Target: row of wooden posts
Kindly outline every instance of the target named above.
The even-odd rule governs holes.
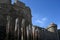
[[[28,22],[24,20],[26,19],[23,19],[21,25],[19,25],[19,19],[17,18],[15,22],[15,27],[16,28],[10,27],[12,25],[9,25],[10,21],[8,21],[8,25],[6,26],[10,29],[7,29],[7,35],[6,40],[38,40],[39,39],[38,35],[39,37],[38,33],[38,29],[36,32],[35,30],[33,31],[32,25],[29,24],[28,27],[25,22]],[[9,20],[10,20],[10,19],[9,18]],[[35,29],[36,29],[36,28],[35,27]],[[9,30],[10,30],[10,31],[9,32]],[[34,32],[34,33],[33,34],[33,32]]]
[[[31,12],[29,7],[26,7],[26,10],[30,12],[28,12],[25,14],[24,11],[22,12],[22,10],[17,11],[14,7],[11,7],[11,5],[7,5],[7,8],[4,8],[6,5],[4,5],[0,8],[0,22],[2,22],[2,24],[0,25],[1,27],[0,27],[0,32],[1,34],[0,35],[2,35],[2,34],[6,34],[1,37],[0,37],[1,40],[4,39],[4,40],[37,40],[37,37],[35,38],[35,35],[34,34],[37,34],[39,32],[33,34],[33,28],[32,28],[32,18],[31,18]],[[1,33],[3,31],[3,33]],[[2,31],[1,28],[2,28]],[[1,18],[1,17],[3,17]],[[11,7],[11,8],[10,7]],[[4,12],[5,11],[5,12]]]
[[[15,21],[10,16],[7,17],[7,26],[5,27],[5,26],[3,28],[6,28],[6,29],[3,29],[3,32],[5,35],[4,35],[4,38],[2,37],[2,38],[0,37],[1,40],[3,38],[4,40],[39,40],[39,33],[38,32],[39,32],[39,30],[37,30],[37,28],[34,29],[34,31],[33,31],[33,28],[32,25],[29,24],[27,27],[25,22],[27,22],[27,21],[25,21],[25,19],[22,20],[22,22],[19,22],[19,19],[17,18],[15,19]],[[20,23],[22,24],[20,25]],[[1,29],[0,29],[1,30]],[[37,31],[36,30],[37,30]],[[6,31],[6,32],[5,31]],[[4,38],[5,38],[5,39]]]

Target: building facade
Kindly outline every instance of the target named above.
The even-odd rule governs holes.
[[[57,29],[57,25],[53,23],[54,24],[51,24],[48,28],[44,29],[46,28],[42,28],[37,26],[33,26],[32,23],[32,18],[31,11],[30,7],[26,6],[25,3],[22,2],[18,0],[14,0],[14,4],[11,4],[11,0],[0,0],[0,40],[59,40]]]

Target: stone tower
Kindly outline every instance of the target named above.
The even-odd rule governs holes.
[[[57,30],[57,25],[53,23],[52,23],[48,26],[47,30],[51,32],[56,32]]]
[[[50,33],[51,32],[54,39],[55,40],[59,40],[57,28],[57,25],[55,23],[51,23],[47,29]]]

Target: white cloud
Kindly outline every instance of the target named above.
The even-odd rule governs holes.
[[[43,19],[42,17],[42,21],[46,21],[48,19],[44,17]]]
[[[36,20],[37,23],[41,23],[42,25],[43,21],[42,21],[38,19],[39,20]]]
[[[43,17],[45,18],[37,19],[36,21],[37,23],[44,24],[47,20],[47,18]]]

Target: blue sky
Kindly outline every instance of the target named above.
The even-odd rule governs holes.
[[[33,25],[35,25],[45,28],[52,22],[53,22],[58,25],[58,29],[60,29],[60,0],[19,0],[25,3],[27,7],[28,5],[31,9],[31,11],[33,18],[32,16],[32,21]]]

